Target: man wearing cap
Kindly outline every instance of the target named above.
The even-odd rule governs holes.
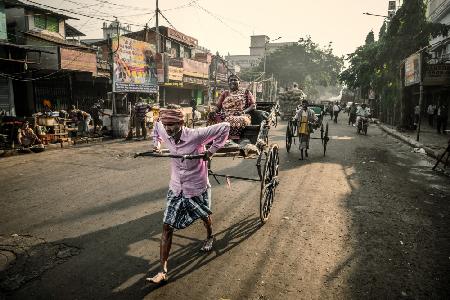
[[[174,229],[182,229],[188,227],[197,219],[202,219],[207,230],[207,237],[202,246],[201,251],[208,251],[212,250],[213,239],[211,213],[211,191],[208,176],[207,162],[208,158],[224,145],[229,134],[230,124],[226,122],[202,128],[194,129],[184,127],[184,112],[178,105],[169,105],[167,109],[161,109],[159,121],[155,123],[153,134],[154,142],[154,151],[159,152],[162,141],[173,155],[194,155],[204,153],[204,160],[191,160],[171,159],[171,176],[167,198],[167,202],[163,220],[163,229],[160,247],[160,256],[161,270],[154,276],[145,280],[155,283],[160,283],[168,279],[167,273],[168,269],[167,262],[172,242],[172,238]],[[205,145],[212,143],[206,152]]]

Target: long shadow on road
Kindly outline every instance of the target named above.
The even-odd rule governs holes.
[[[152,273],[158,269],[159,261],[156,257],[152,259],[148,257],[149,253],[154,251],[159,245],[159,238],[161,230],[162,211],[122,224],[75,238],[56,241],[51,244],[75,245],[81,249],[81,253],[65,262],[48,271],[43,271],[39,279],[27,283],[20,289],[6,294],[9,299],[104,299],[109,298],[132,299],[140,299],[160,287],[148,285],[145,281],[147,271]],[[172,252],[169,263],[175,267],[170,271],[171,282],[182,278],[223,255],[249,238],[260,228],[259,218],[245,218],[228,228],[217,233],[213,252],[207,253],[199,253],[201,241],[179,234],[175,233],[177,239],[183,238],[192,240],[187,244]],[[153,261],[149,267],[149,260]],[[27,252],[32,253],[33,248]]]
[[[411,158],[403,160],[385,148],[372,146],[356,147],[355,160],[350,164],[343,165],[343,169],[354,169],[346,176],[352,193],[344,199],[346,207],[352,218],[351,233],[354,242],[352,252],[330,272],[326,282],[331,283],[341,276],[346,277],[347,285],[352,299],[388,299],[401,297],[419,299],[448,299],[450,295],[450,278],[448,274],[450,263],[448,255],[450,248],[449,219],[444,217],[450,213],[449,195],[444,193],[438,194],[432,187],[446,180],[432,174],[421,174],[415,175],[410,172],[414,167]],[[425,167],[423,172],[430,172],[429,167]]]

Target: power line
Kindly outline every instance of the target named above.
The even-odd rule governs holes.
[[[239,31],[229,25],[225,22],[217,15],[213,13],[205,8],[201,6],[196,2],[195,5],[197,8],[203,11],[216,19],[225,26],[242,36],[242,37],[246,38],[248,37],[244,35]]]
[[[58,8],[48,5],[38,3],[31,0],[26,0],[29,2],[38,5],[56,10],[58,10],[73,14],[82,16],[93,19],[96,19],[109,22],[113,22],[114,20],[105,19],[105,18],[88,15],[84,13],[78,12],[74,12],[70,10],[59,8]],[[127,25],[131,25],[141,27],[145,26],[143,24],[139,24],[127,23],[123,22],[123,24]],[[96,0],[99,1],[101,0]]]
[[[173,29],[177,30],[165,16],[160,10],[159,12],[161,15],[168,23]]]

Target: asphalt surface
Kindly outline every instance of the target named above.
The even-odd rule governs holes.
[[[431,171],[432,161],[384,133],[372,124],[367,136],[356,135],[355,128],[347,126],[345,117],[336,124],[329,122],[331,139],[325,158],[319,140],[312,140],[309,159],[298,161],[299,153],[296,144],[288,155],[285,149],[285,123],[270,131],[270,142],[280,144],[280,182],[271,216],[263,227],[259,220],[259,184],[232,180],[230,189],[223,181],[220,186],[211,179],[213,187],[212,207],[216,240],[212,252],[204,254],[199,251],[206,232],[200,221],[186,229],[175,232],[169,264],[169,283],[159,286],[148,284],[143,279],[157,270],[159,261],[159,241],[169,177],[169,160],[150,158],[133,158],[133,153],[150,149],[150,142],[110,142],[88,146],[11,157],[0,159],[0,298],[14,299],[329,299],[406,298],[423,299],[450,298],[450,236],[449,232],[450,192],[450,179],[442,174]],[[215,158],[213,168],[217,172],[257,178],[254,160]]]

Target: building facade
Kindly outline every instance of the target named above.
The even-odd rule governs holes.
[[[0,42],[0,67],[1,71],[0,90],[0,104],[9,115],[28,116],[43,109],[43,103],[45,99],[51,103],[53,110],[68,109],[70,105],[106,95],[97,95],[101,91],[106,91],[106,87],[103,85],[95,87],[95,78],[97,72],[95,51],[89,47],[83,46],[76,40],[67,40],[68,37],[72,38],[83,34],[74,28],[66,24],[70,17],[16,0],[4,0],[0,15],[0,28],[6,28],[6,40],[4,33]],[[87,94],[81,99],[76,99],[81,92]]]
[[[226,59],[235,70],[237,74],[242,69],[246,69],[250,68],[255,67],[260,63],[264,56],[274,52],[276,50],[286,46],[291,46],[296,44],[295,42],[291,42],[271,43],[269,37],[265,35],[254,35],[250,37],[250,55],[227,55]]]

